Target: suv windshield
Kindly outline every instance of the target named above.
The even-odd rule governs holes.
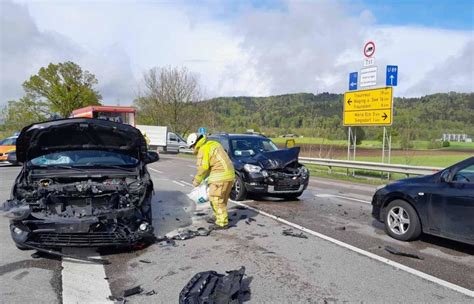
[[[231,144],[233,155],[239,157],[252,156],[262,152],[269,152],[278,150],[277,146],[270,140],[265,138],[252,138],[241,138],[231,139]]]
[[[48,154],[35,158],[30,161],[31,164],[37,166],[52,166],[57,165],[80,166],[116,165],[134,165],[138,164],[138,160],[127,155],[113,152],[94,150],[77,150],[75,151],[64,151]]]

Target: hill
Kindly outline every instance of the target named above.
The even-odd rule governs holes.
[[[215,131],[242,132],[249,128],[274,136],[290,133],[307,136],[318,137],[325,137],[331,139],[346,139],[346,129],[342,125],[342,105],[343,95],[326,93],[316,95],[309,93],[300,93],[266,97],[221,97],[204,101],[207,107],[214,115],[209,127]],[[457,93],[453,92],[435,94],[417,98],[395,98],[394,124],[391,128],[392,134],[400,139],[410,140],[432,140],[440,138],[443,133],[466,133],[470,136],[474,136],[474,93]],[[375,139],[381,137],[382,127],[365,127],[359,129],[361,134],[365,133],[365,137]]]

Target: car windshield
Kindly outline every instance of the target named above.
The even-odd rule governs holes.
[[[30,163],[35,166],[53,166],[57,165],[78,166],[121,166],[123,165],[128,166],[137,164],[138,160],[127,155],[113,152],[96,150],[79,150],[75,151],[64,151],[52,153],[40,156],[31,160]]]
[[[239,138],[235,139],[232,139],[231,142],[232,149],[234,156],[240,157],[251,156],[255,155],[262,152],[269,152],[278,150],[278,148],[271,140],[263,138]]]
[[[7,138],[1,141],[0,142],[0,146],[5,146],[16,145],[16,138]]]

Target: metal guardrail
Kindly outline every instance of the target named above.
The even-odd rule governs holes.
[[[375,171],[387,173],[398,173],[408,175],[430,175],[444,169],[439,167],[415,166],[395,164],[368,162],[357,161],[343,160],[331,159],[317,158],[299,157],[299,162],[301,163],[312,164],[321,166],[325,166],[329,168],[329,172],[330,174],[333,168],[340,168],[355,169],[371,171]],[[192,153],[192,149],[188,151],[179,151],[182,153]]]
[[[299,160],[302,163],[311,164],[328,167],[330,173],[333,167],[342,168],[384,172],[389,173],[399,173],[407,175],[428,175],[433,174],[445,168],[433,167],[419,166],[415,166],[392,164],[381,163],[367,162],[344,160],[329,159],[300,157]]]

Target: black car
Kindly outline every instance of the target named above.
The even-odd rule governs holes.
[[[255,134],[216,134],[209,136],[209,140],[218,141],[224,147],[232,161],[236,172],[236,180],[230,197],[235,200],[244,200],[248,193],[291,199],[295,199],[299,197],[308,186],[309,178],[309,170],[298,162],[299,147],[287,149],[280,149],[268,138],[264,136]]]
[[[145,165],[158,159],[156,153],[148,153],[145,139],[139,130],[129,125],[104,120],[77,118],[73,118],[34,124],[24,128],[18,138],[16,151],[17,161],[22,163],[22,168],[14,183],[10,200],[4,203],[4,210],[10,219],[11,235],[18,248],[25,249],[39,247],[79,247],[130,246],[145,243],[153,239],[151,200],[153,189],[153,184]]]
[[[385,229],[388,234],[397,240],[408,241],[416,239],[422,232],[467,243],[474,245],[474,156],[465,160],[435,174],[421,177],[404,179],[383,187],[374,194],[372,202],[372,214],[375,219],[385,223]]]

